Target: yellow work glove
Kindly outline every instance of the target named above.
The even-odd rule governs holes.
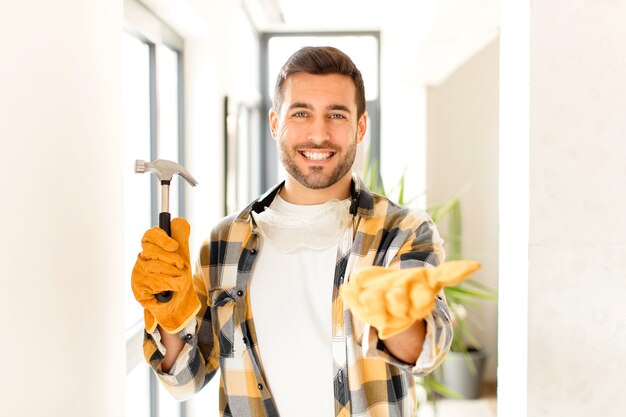
[[[142,250],[139,254],[132,272],[131,283],[135,298],[143,305],[146,330],[150,333],[154,332],[158,323],[167,333],[176,333],[184,328],[200,309],[200,302],[195,292],[191,272],[189,249],[189,242],[190,226],[186,220],[177,217],[171,223],[171,239],[165,231],[157,227],[150,228],[142,238]],[[172,299],[167,302],[159,302],[154,296],[164,291],[173,291]]]
[[[341,287],[340,293],[344,302],[358,319],[371,325],[377,329],[379,338],[383,340],[402,332],[410,327],[418,320],[425,318],[435,306],[435,298],[439,291],[444,287],[458,284],[469,276],[481,266],[478,262],[466,260],[444,262],[437,267],[419,267],[403,269],[393,269],[377,266],[368,267],[354,272],[348,282]]]

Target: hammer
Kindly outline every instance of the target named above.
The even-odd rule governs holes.
[[[148,162],[141,160],[136,160],[135,165],[135,173],[143,173],[147,171],[156,175],[161,184],[161,207],[159,217],[159,227],[165,231],[171,237],[171,229],[170,224],[171,220],[171,216],[169,212],[169,188],[171,180],[174,174],[178,174],[190,184],[195,187],[198,183],[185,168],[174,161],[158,159],[153,162]],[[167,290],[155,295],[156,299],[160,302],[166,302],[170,301],[173,295],[172,291]]]

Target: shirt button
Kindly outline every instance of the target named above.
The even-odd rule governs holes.
[[[263,389],[263,385],[259,383],[258,385],[258,389],[261,390]]]
[[[242,290],[238,290],[240,291],[237,291],[237,295],[240,297],[243,296],[244,292]]]
[[[255,255],[257,251],[256,249],[251,249],[250,252],[251,255]]]

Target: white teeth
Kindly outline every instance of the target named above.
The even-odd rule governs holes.
[[[313,160],[322,160],[327,159],[333,154],[330,152],[306,152],[306,151],[301,153],[308,159]]]

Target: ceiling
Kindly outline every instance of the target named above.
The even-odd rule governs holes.
[[[266,31],[334,31],[357,30],[380,30],[384,49],[398,45],[406,65],[418,71],[417,78],[426,85],[437,85],[457,68],[499,35],[500,6],[498,0],[387,0],[383,2],[379,0],[317,0],[313,3],[293,0],[244,0],[249,9],[253,9],[252,16],[265,16],[254,19],[258,29]]]

